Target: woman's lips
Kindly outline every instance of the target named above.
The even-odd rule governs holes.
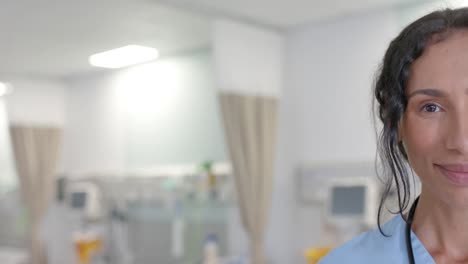
[[[453,164],[441,165],[435,164],[435,165],[450,182],[457,185],[468,186],[468,164]]]

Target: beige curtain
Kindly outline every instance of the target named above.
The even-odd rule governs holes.
[[[30,256],[32,264],[45,264],[46,262],[44,247],[39,236],[41,222],[50,200],[54,192],[54,185],[61,141],[61,129],[57,128],[41,127],[13,126],[10,129],[13,149],[20,186],[24,201],[27,208],[31,230],[30,231]]]
[[[250,240],[251,264],[262,264],[266,263],[264,252],[264,233],[270,211],[272,186],[273,170],[274,148],[276,135],[277,109],[278,102],[276,98],[270,97],[241,95],[221,93],[220,99],[224,122],[224,126],[235,180],[238,200],[242,222]]]

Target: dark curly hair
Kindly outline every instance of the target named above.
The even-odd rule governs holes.
[[[382,211],[391,191],[395,187],[398,203],[398,213],[403,216],[403,212],[408,208],[410,201],[410,171],[407,154],[398,134],[399,123],[407,107],[407,98],[405,92],[405,88],[410,77],[410,67],[417,58],[421,56],[427,46],[445,40],[453,31],[468,30],[468,8],[460,8],[458,9],[446,9],[433,12],[420,18],[409,25],[391,42],[386,52],[376,78],[374,87],[375,105],[377,101],[377,114],[383,125],[378,141],[378,158],[381,168],[379,175],[384,181],[384,190],[380,200],[377,222],[380,231],[384,236],[381,226]]]

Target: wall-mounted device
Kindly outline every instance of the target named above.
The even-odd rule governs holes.
[[[70,182],[67,188],[67,200],[69,205],[72,209],[83,213],[86,220],[95,220],[99,219],[102,215],[101,197],[101,193],[99,187],[94,183],[90,181],[82,181],[78,182]]]
[[[330,181],[328,187],[328,198],[326,202],[326,216],[327,220],[335,224],[352,223],[356,223],[356,222],[371,226],[376,222],[378,198],[378,187],[373,179],[365,177],[345,177],[341,178],[336,178]]]

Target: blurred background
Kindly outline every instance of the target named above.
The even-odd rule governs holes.
[[[362,231],[376,227],[377,204],[382,187],[375,174],[376,139],[371,108],[373,79],[388,44],[406,24],[436,8],[465,6],[466,1],[381,0],[285,1],[132,0],[32,1],[0,1],[0,190],[0,264],[82,264],[123,264],[314,263],[323,253]]]

